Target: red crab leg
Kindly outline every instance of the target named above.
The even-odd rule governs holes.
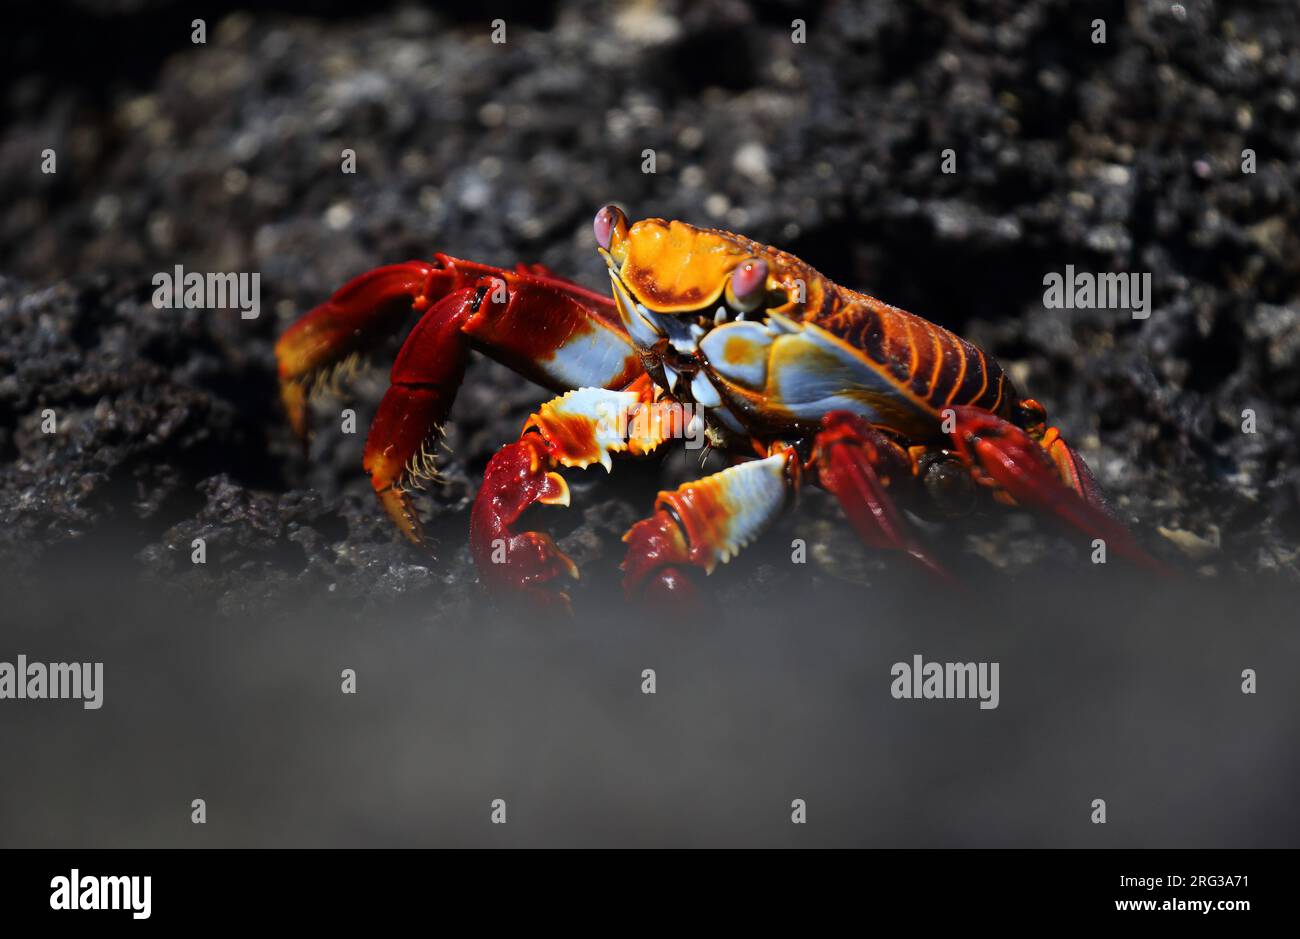
[[[474,288],[465,288],[445,297],[423,316],[400,349],[391,372],[390,383],[371,424],[363,455],[363,466],[386,513],[411,542],[424,543],[423,529],[407,492],[407,485],[421,477],[433,476],[428,445],[439,433],[462,381],[470,348],[461,331],[474,312],[481,294]]]
[[[1040,442],[1020,428],[979,408],[955,407],[954,451],[970,466],[979,482],[999,488],[1018,504],[1035,507],[1094,538],[1102,539],[1108,547],[1144,568],[1164,575],[1169,569],[1140,548],[1127,528],[1110,513],[1101,491],[1082,459],[1066,444],[1054,427],[1047,431]]]
[[[493,312],[506,311],[504,316],[484,316],[471,326],[473,344],[545,386],[560,390],[585,384],[605,384],[606,372],[615,372],[614,381],[630,382],[640,370],[634,362],[627,377],[624,359],[636,359],[610,299],[550,273],[540,265],[520,265],[512,272],[439,254],[431,261],[411,261],[377,268],[350,280],[327,301],[296,320],[275,345],[283,400],[295,433],[306,434],[306,402],[311,380],[355,353],[364,351],[401,326],[411,311],[424,312],[457,290],[489,284]]]
[[[490,461],[471,514],[471,551],[482,579],[492,587],[505,587],[535,597],[545,605],[567,606],[567,596],[561,591],[550,592],[538,588],[562,573],[578,578],[578,568],[547,534],[535,531],[513,532],[513,525],[530,505],[537,503],[568,506],[570,499],[569,489],[562,476],[550,469],[554,462],[544,440],[538,434],[528,434],[515,443],[503,447]]]
[[[653,515],[635,524],[622,539],[629,545],[623,566],[625,594],[657,604],[687,607],[698,606],[698,592],[690,572],[693,567],[710,574],[719,562],[726,563],[767,528],[786,505],[792,492],[797,491],[799,463],[792,450],[782,450],[762,459],[740,463],[705,478],[684,484],[672,492],[659,492]]]
[[[372,425],[365,449],[365,465],[386,512],[410,540],[421,543],[424,536],[407,492],[408,485],[432,473],[426,445],[437,436],[456,396],[470,348],[480,350],[534,381],[557,390],[584,385],[623,387],[642,374],[639,357],[620,325],[612,301],[535,266],[509,271],[438,255],[433,262],[409,262],[377,269],[350,281],[325,303],[303,316],[276,344],[284,402],[295,431],[305,432],[306,389],[310,379],[395,329],[411,309],[425,314],[406,339],[393,366],[391,384]]]
[[[562,573],[578,578],[578,569],[547,534],[535,531],[514,532],[513,527],[527,508],[536,503],[568,506],[571,493],[557,467],[586,467],[598,462],[610,471],[613,452],[648,453],[662,443],[670,432],[671,402],[651,403],[652,384],[645,376],[626,390],[618,391],[595,388],[578,389],[546,403],[526,421],[520,440],[501,448],[489,463],[471,514],[471,550],[484,583],[503,591],[521,593],[546,605],[569,605],[565,592],[542,586]]]
[[[813,459],[817,467],[819,483],[834,495],[860,538],[869,547],[902,550],[922,566],[945,581],[951,581],[950,575],[920,546],[887,490],[895,482],[912,480],[912,462],[907,452],[860,417],[844,410],[825,414],[815,445]]]
[[[306,408],[310,379],[354,352],[370,347],[384,335],[398,328],[414,305],[434,287],[441,286],[447,272],[439,270],[437,264],[419,260],[374,269],[349,281],[328,300],[297,320],[277,341],[276,350],[282,399],[294,432],[302,438],[306,433]]]

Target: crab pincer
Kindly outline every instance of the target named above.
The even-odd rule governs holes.
[[[471,512],[470,544],[475,563],[485,584],[507,592],[523,593],[548,605],[555,604],[568,609],[568,595],[562,590],[543,589],[543,585],[562,575],[579,578],[578,566],[555,544],[550,535],[536,531],[514,532],[513,527],[528,508],[535,504],[567,506],[571,503],[569,488],[562,476],[551,468],[555,463],[546,441],[538,434],[526,434],[518,441],[499,450],[489,462],[479,495]]]

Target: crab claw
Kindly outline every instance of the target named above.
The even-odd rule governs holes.
[[[578,567],[555,543],[549,535],[537,531],[513,532],[512,526],[532,504],[569,506],[569,489],[563,477],[551,468],[554,464],[545,442],[539,434],[527,434],[518,441],[499,450],[488,463],[481,491],[471,512],[471,550],[480,574],[489,585],[522,592],[542,603],[568,609],[568,597],[565,592],[541,586],[563,574],[578,579]]]
[[[792,450],[782,449],[763,459],[747,461],[658,495],[653,514],[632,526],[623,538],[628,547],[622,567],[624,592],[630,597],[643,599],[654,605],[684,612],[694,612],[702,608],[692,571],[709,574],[759,537],[785,507],[797,487],[798,464]]]
[[[657,509],[652,516],[637,522],[622,538],[628,545],[627,557],[622,565],[625,573],[623,584],[626,593],[639,599],[652,607],[686,613],[695,613],[703,607],[699,589],[689,571],[694,562],[684,531],[676,519],[663,509]]]

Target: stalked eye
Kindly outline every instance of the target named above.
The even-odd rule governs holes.
[[[623,212],[616,206],[610,204],[602,207],[596,214],[593,225],[594,232],[597,243],[602,249],[610,250],[616,233],[620,238],[627,233],[627,220]]]
[[[769,269],[766,261],[758,258],[749,258],[733,270],[727,289],[727,298],[729,305],[739,310],[748,312],[759,306],[766,294],[766,283]]]

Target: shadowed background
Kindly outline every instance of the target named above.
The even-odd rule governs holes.
[[[942,2],[481,5],[209,4],[89,1],[13,5],[0,68],[0,578],[0,656],[106,661],[106,709],[32,702],[0,704],[0,838],[6,844],[1294,844],[1296,761],[1294,599],[1300,507],[1296,196],[1300,173],[1300,16],[1293,4]],[[475,362],[453,413],[446,487],[420,501],[438,545],[436,560],[398,541],[359,470],[362,435],[338,433],[338,402],[321,402],[309,454],[299,452],[278,410],[271,343],[288,322],[366,268],[440,251],[498,265],[537,260],[597,288],[604,282],[588,226],[596,207],[613,199],[630,212],[729,228],[796,253],[828,275],[959,330],[993,353],[1063,428],[1150,549],[1190,572],[1180,586],[1142,584],[1115,564],[1094,569],[1081,542],[1023,514],[995,509],[928,534],[938,553],[973,585],[970,597],[944,598],[897,561],[864,553],[816,491],[763,542],[712,578],[718,609],[700,622],[646,623],[616,601],[621,532],[649,510],[654,491],[694,473],[693,455],[572,476],[574,508],[544,516],[584,570],[573,624],[483,604],[466,551],[467,507],[490,453],[513,436],[544,393],[490,362]],[[918,653],[942,661],[1001,661],[1003,706],[891,701],[888,666]],[[1155,297],[1148,321],[1112,311],[1043,310],[1043,275],[1069,264],[1085,270],[1151,272]],[[179,263],[188,270],[261,272],[262,315],[152,308],[150,277]],[[354,388],[362,429],[384,387],[382,367]],[[487,803],[499,795],[512,805],[506,830],[486,826]],[[1240,695],[1241,668],[1261,667],[1261,695]],[[1112,803],[1106,829],[1085,824],[1094,797]],[[789,825],[789,800],[810,800],[808,830]],[[210,825],[188,825],[193,797],[209,798]],[[337,693],[342,667],[358,668],[360,695]],[[643,667],[660,669],[658,696],[639,695]],[[208,564],[190,564],[192,538],[208,540]],[[208,44],[190,43],[192,18],[207,18]],[[809,563],[790,564],[791,539],[808,542]],[[43,408],[59,415],[59,435],[40,433]],[[357,174],[339,172],[342,149],[357,152]],[[58,173],[39,172],[43,149],[57,151]],[[937,171],[945,147],[956,151],[957,173]],[[1240,433],[1244,408],[1256,411],[1259,433]],[[806,19],[807,43],[789,41],[794,17]],[[506,20],[507,43],[490,42],[493,18]],[[1095,17],[1107,21],[1107,43],[1090,41]],[[1256,151],[1257,173],[1240,172],[1244,148]]]

